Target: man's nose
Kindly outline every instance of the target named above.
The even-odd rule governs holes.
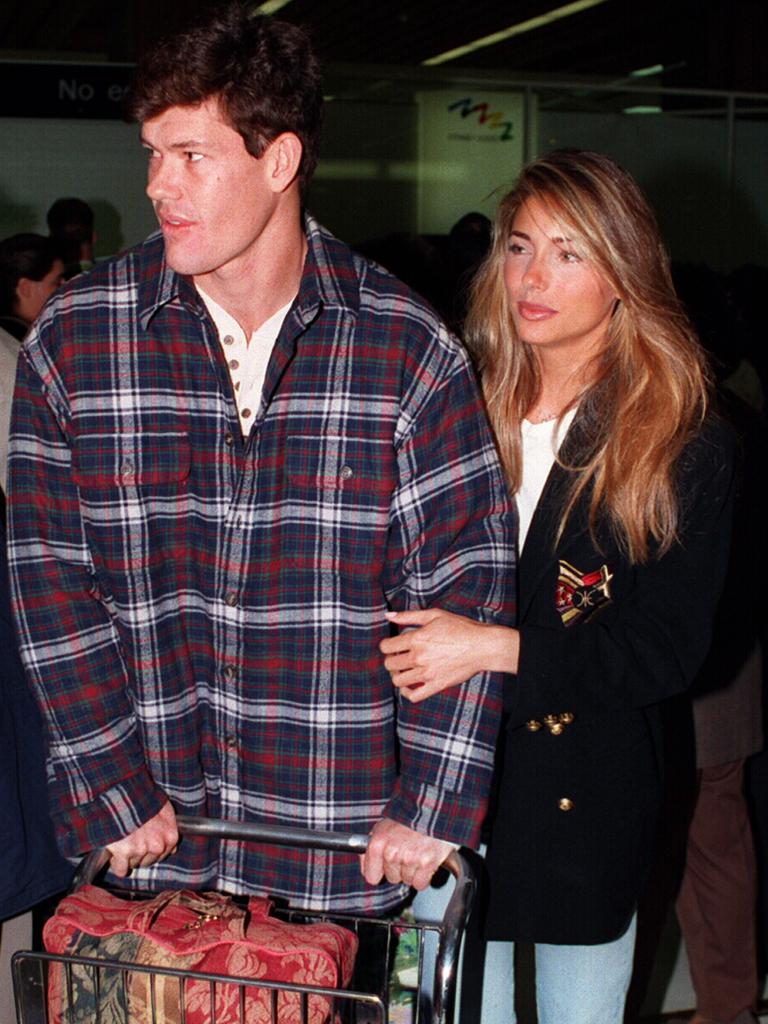
[[[151,161],[148,176],[148,181],[146,191],[149,198],[154,202],[170,198],[177,198],[179,194],[179,184],[177,175],[173,166],[173,161],[156,157]]]

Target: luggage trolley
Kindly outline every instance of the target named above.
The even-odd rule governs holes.
[[[217,1017],[217,986],[238,986],[239,1006],[233,1017],[228,1015],[226,1024],[283,1024],[278,1006],[279,993],[297,993],[298,1009],[291,1014],[290,1024],[310,1024],[310,996],[323,996],[330,1009],[324,1024],[451,1024],[460,942],[474,899],[476,879],[470,862],[458,852],[452,852],[443,865],[453,876],[454,888],[440,924],[425,924],[399,919],[381,919],[348,914],[274,908],[275,914],[287,920],[313,922],[331,920],[367,937],[365,949],[358,952],[358,959],[349,989],[332,989],[251,978],[186,971],[123,961],[20,951],[13,956],[13,977],[18,1024],[50,1024],[47,999],[50,966],[60,964],[69,999],[62,1024],[187,1024],[185,988],[192,981],[206,985],[210,994],[206,1024],[223,1024]],[[178,815],[179,833],[360,854],[367,848],[368,835],[351,835],[254,823],[244,823]],[[151,1009],[148,1019],[114,1020],[101,1012],[99,994],[107,974],[126,990],[129,975],[140,973],[148,976]],[[73,888],[92,882],[108,861],[107,850],[97,850],[86,856],[73,881]],[[154,996],[158,985],[170,982],[179,986],[179,1019],[170,1020]],[[93,1013],[86,1016],[72,1012],[73,969],[78,968],[78,983],[93,989]],[[368,949],[375,949],[379,979],[374,985],[361,981],[360,973],[377,974],[360,961]],[[409,970],[397,970],[397,945],[407,945],[413,962]],[[402,987],[412,994],[410,1005],[395,1007],[393,990]],[[269,1006],[269,1011],[249,1012],[248,994],[258,990],[260,1007]]]

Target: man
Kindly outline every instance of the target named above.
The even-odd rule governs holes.
[[[76,197],[56,199],[46,214],[50,238],[55,245],[64,263],[64,279],[68,280],[80,273],[92,268],[94,264],[94,246],[96,238],[94,227],[94,212],[88,203]]]
[[[256,888],[321,909],[382,909],[398,901],[405,885],[424,886],[451,843],[475,843],[484,809],[498,721],[498,697],[489,678],[422,705],[397,707],[376,644],[387,634],[386,609],[437,603],[493,620],[511,596],[511,526],[505,488],[464,353],[429,311],[400,283],[360,260],[301,212],[301,195],[316,163],[322,98],[316,61],[302,31],[228,4],[196,27],[158,45],[142,62],[130,102],[149,158],[148,190],[162,229],[143,245],[70,284],[45,313],[26,350],[16,398],[12,479],[13,560],[22,651],[46,716],[55,818],[61,847],[69,854],[109,843],[114,871],[144,885],[212,885],[240,891]],[[356,858],[186,837],[179,844],[173,810],[354,832],[373,830],[361,877]]]

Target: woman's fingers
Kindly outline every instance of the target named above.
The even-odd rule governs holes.
[[[383,639],[379,644],[379,648],[382,653],[386,655],[395,655],[410,651],[412,643],[413,631],[401,634]]]
[[[389,611],[385,613],[387,619],[395,624],[403,626],[413,625],[417,626],[422,625],[427,625],[436,618],[445,613],[440,609],[423,609],[419,610],[395,611]]]

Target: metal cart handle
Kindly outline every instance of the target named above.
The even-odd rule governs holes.
[[[442,865],[454,876],[455,885],[440,925],[433,994],[433,1020],[443,1022],[450,1019],[454,978],[457,967],[461,937],[474,901],[477,877],[471,864],[460,852],[452,851]],[[178,815],[176,819],[180,834],[286,845],[302,848],[313,848],[363,854],[367,849],[369,836],[364,834],[347,834],[258,823],[214,819],[194,816]],[[90,851],[81,863],[72,882],[73,889],[92,882],[109,861],[109,852],[105,849]]]

